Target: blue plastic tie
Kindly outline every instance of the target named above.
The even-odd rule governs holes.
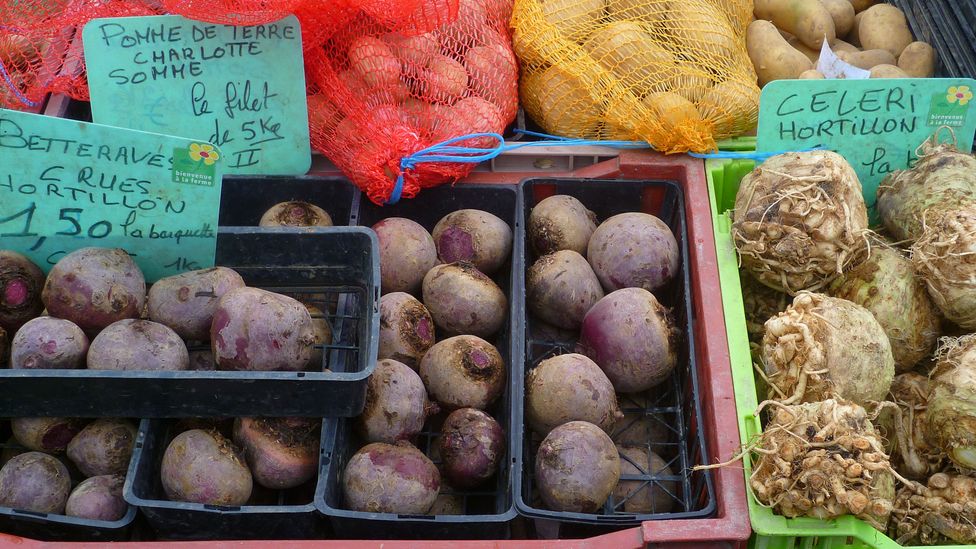
[[[516,133],[537,137],[544,140],[506,144],[502,135],[495,133],[475,133],[452,138],[423,149],[402,158],[400,164],[401,169],[386,205],[396,204],[400,200],[404,183],[403,172],[416,168],[417,164],[424,162],[479,163],[493,159],[506,152],[526,147],[535,147],[555,145],[566,146],[599,146],[623,149],[652,149],[651,145],[643,141],[608,140],[604,141],[564,137],[521,129],[515,129]],[[806,152],[825,148],[822,144],[812,148],[793,151],[765,152],[721,152],[701,154],[697,153],[688,153],[694,158],[735,158],[763,160],[775,155],[790,152]],[[494,147],[488,148],[453,146],[454,143],[484,137],[492,138],[498,143]]]
[[[24,95],[20,91],[14,83],[11,77],[1,61],[0,64],[0,73],[9,88],[20,102],[30,107],[36,107],[40,105],[40,103],[31,101]],[[16,33],[20,32],[19,28],[4,25],[0,25],[0,30],[4,31],[8,31]]]

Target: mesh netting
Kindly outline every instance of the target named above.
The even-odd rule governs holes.
[[[214,24],[246,26],[270,23],[283,18],[295,12],[300,4],[309,3],[304,0],[162,0],[163,8],[167,13]],[[320,3],[324,6],[326,2],[312,2]]]
[[[473,163],[422,163],[411,169],[401,170],[401,158],[452,137],[479,132],[501,133],[516,113],[518,68],[504,20],[512,7],[503,0],[438,0],[407,0],[408,9],[398,9],[399,0],[368,0],[352,6],[352,14],[344,12],[344,24],[324,40],[321,47],[306,48],[306,68],[310,94],[308,98],[312,146],[327,156],[377,204],[388,201],[398,176],[403,175],[402,197],[414,197],[421,189],[459,179],[471,171]],[[462,141],[458,146],[492,146],[490,138]]]
[[[54,0],[30,0],[0,1],[0,107],[21,110],[36,110],[48,93],[62,93],[79,100],[87,100],[89,96],[81,41],[72,39],[88,21],[95,18],[152,15],[159,14],[159,10],[140,0]]]
[[[756,126],[760,90],[756,84],[756,74],[745,49],[744,32],[752,17],[752,1],[744,0],[516,0],[512,20],[514,46],[522,66],[521,98],[525,109],[547,132],[564,136],[591,139],[642,140],[665,152],[704,152],[714,148],[716,139],[740,135]]]

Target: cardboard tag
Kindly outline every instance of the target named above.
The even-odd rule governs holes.
[[[868,79],[870,76],[870,71],[859,68],[845,62],[836,56],[829,46],[826,40],[824,40],[816,68],[828,79]]]
[[[23,253],[47,272],[64,254],[86,246],[123,248],[131,254],[149,282],[184,271],[214,266],[224,154],[211,143],[0,109],[0,247]]]
[[[185,137],[214,143],[225,153],[224,173],[293,175],[307,173],[311,164],[301,33],[298,21],[293,15],[274,23],[247,27],[215,25],[188,20],[176,15],[96,19],[89,22],[82,31],[94,122],[104,124]]]
[[[939,79],[804,80],[780,80],[771,82],[762,89],[757,136],[757,150],[763,152],[789,151],[823,146],[844,156],[856,171],[862,185],[866,202],[873,215],[877,186],[885,176],[894,171],[911,167],[918,160],[914,150],[944,126],[951,128],[960,150],[971,151],[976,130],[976,80],[967,78]],[[944,141],[951,133],[943,130],[938,134]]]

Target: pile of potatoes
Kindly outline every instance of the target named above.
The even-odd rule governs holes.
[[[826,78],[816,67],[824,40],[839,59],[856,67],[870,71],[870,78],[925,78],[934,76],[936,61],[935,51],[928,43],[914,40],[903,12],[895,6],[870,0],[756,0],[754,7],[755,20],[749,25],[746,35],[747,48],[759,79],[760,86],[778,79],[822,79]]]

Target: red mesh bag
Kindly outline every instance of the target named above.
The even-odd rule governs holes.
[[[62,93],[79,100],[87,100],[89,96],[84,66],[84,52],[76,35],[87,22],[96,18],[153,15],[162,13],[147,2],[138,0],[54,0],[0,0],[0,98],[0,107],[22,110],[37,110],[46,95],[52,93]]]
[[[512,3],[499,0],[367,0],[349,4],[340,11],[343,24],[305,53],[312,146],[328,157],[378,205],[388,202],[398,179],[402,175],[401,197],[414,197],[422,188],[455,181],[471,172],[473,163],[420,163],[410,169],[401,169],[401,158],[453,137],[480,132],[501,133],[516,113],[518,68],[506,26]],[[469,139],[456,145],[485,147],[495,145],[490,138]]]
[[[301,4],[305,3],[326,5],[326,1],[302,0],[162,0],[163,7],[167,13],[213,24],[247,26],[270,23],[281,19],[295,12]]]

